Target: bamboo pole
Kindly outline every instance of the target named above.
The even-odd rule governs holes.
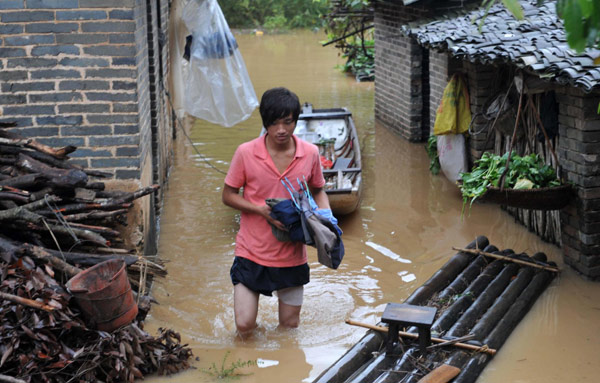
[[[495,355],[496,351],[495,349],[491,349],[484,346],[482,347],[469,344],[461,343],[460,342],[452,345],[453,346],[473,351],[481,352],[490,355]],[[344,322],[350,325],[358,326],[386,333],[388,332],[388,328],[383,326],[379,326],[355,321],[349,319]],[[402,331],[399,331],[399,336],[412,339],[418,339],[418,334],[415,334]],[[440,338],[431,337],[431,341],[435,343],[441,343],[448,342],[448,340]]]
[[[489,253],[474,249],[464,249],[460,248],[452,247],[453,250],[464,252],[476,255],[482,255],[493,258],[520,264],[553,272],[559,273],[561,271],[556,267],[549,266],[541,265],[531,262],[509,257],[491,253]]]
[[[473,339],[475,338],[475,334],[470,334],[452,340],[448,340],[441,343],[438,343],[434,345],[428,346],[427,349],[430,350],[436,348],[447,346]]]
[[[16,295],[0,292],[0,298],[5,299],[12,302],[30,307],[47,311],[53,311],[54,307],[45,304],[37,301],[26,298],[20,297]]]

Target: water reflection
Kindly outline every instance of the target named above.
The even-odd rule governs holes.
[[[442,177],[429,175],[427,156],[423,146],[407,143],[373,121],[373,83],[360,84],[333,69],[341,61],[334,49],[320,48],[319,41],[325,37],[308,31],[300,34],[256,37],[249,35],[236,36],[258,95],[273,86],[285,86],[295,91],[303,102],[310,101],[317,107],[348,107],[353,113],[363,152],[363,177],[365,185],[361,207],[351,215],[339,218],[347,252],[339,270],[331,270],[317,263],[316,249],[308,248],[312,280],[306,287],[300,328],[293,330],[278,329],[276,298],[261,297],[258,318],[260,329],[252,340],[239,343],[234,335],[232,286],[229,277],[239,216],[234,210],[223,206],[220,199],[223,175],[210,167],[202,157],[209,159],[214,166],[225,171],[236,146],[259,135],[260,119],[256,111],[248,121],[228,129],[197,121],[190,134],[194,142],[193,146],[179,136],[171,175],[162,212],[159,251],[168,262],[169,277],[155,284],[153,293],[160,303],[153,308],[146,327],[153,334],[158,327],[168,327],[180,332],[200,360],[193,365],[198,368],[175,376],[176,383],[215,381],[200,370],[220,362],[229,350],[228,361],[264,359],[280,361],[277,366],[244,370],[253,374],[243,378],[243,382],[294,382],[311,381],[361,337],[366,331],[343,324],[349,318],[373,324],[378,322],[387,302],[401,302],[453,255],[452,246],[464,246],[477,235],[485,233],[496,246],[531,253],[542,251],[561,264],[559,249],[541,241],[494,206],[476,205],[461,218],[461,201],[457,187]],[[600,339],[600,287],[578,277],[568,269],[550,287],[515,331],[481,377],[480,382],[594,381],[600,374],[600,357],[597,349]],[[160,382],[165,380],[156,376],[145,381]],[[192,146],[203,154],[199,157]]]

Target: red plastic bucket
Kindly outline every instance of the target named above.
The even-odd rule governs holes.
[[[138,311],[127,275],[125,261],[118,259],[113,259],[98,264],[79,273],[69,280],[66,285],[76,301],[89,325],[99,330],[109,332],[128,324],[136,317]]]

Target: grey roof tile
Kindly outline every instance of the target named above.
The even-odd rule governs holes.
[[[562,22],[556,15],[555,10],[556,0],[548,0],[538,6],[536,0],[519,0],[524,9],[525,20],[517,22],[503,6],[498,4],[491,7],[480,33],[478,21],[472,22],[472,18],[479,19],[484,12],[481,8],[461,15],[402,28],[405,33],[416,38],[419,43],[439,51],[444,49],[459,58],[481,63],[510,62],[519,67],[527,66],[541,77],[552,79],[560,83],[579,87],[588,92],[595,89],[600,89],[600,69],[593,64],[593,60],[600,55],[600,50],[589,49],[579,55],[568,47]]]

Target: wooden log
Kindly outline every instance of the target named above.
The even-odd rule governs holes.
[[[2,148],[0,145],[0,153],[10,153],[16,156],[21,153],[42,162],[46,164],[57,168],[68,169],[77,169],[81,170],[80,166],[67,162],[63,159],[58,159],[48,154],[43,153],[35,150],[29,150],[21,148]]]
[[[61,169],[49,166],[20,152],[16,166],[31,173],[40,173],[45,175],[48,179],[49,185],[64,188],[73,189],[77,187],[85,186],[89,180],[86,173],[77,169]]]
[[[418,383],[447,383],[455,377],[460,373],[461,369],[447,364],[442,364],[418,381]]]
[[[456,277],[471,261],[474,257],[473,255],[465,252],[459,252],[454,256],[445,264],[431,277],[421,286],[416,290],[406,299],[405,303],[409,304],[418,305],[422,304],[435,294],[440,291],[456,278]],[[484,236],[480,236],[464,247],[467,249],[484,249],[489,243],[488,239]]]
[[[40,232],[45,232],[49,231],[55,234],[59,234],[67,237],[73,239],[72,236],[75,235],[77,240],[82,239],[101,246],[110,246],[110,241],[109,241],[101,235],[86,229],[80,229],[73,227],[67,227],[60,225],[55,225],[46,223],[42,226],[32,222],[30,222],[26,225],[29,229]]]
[[[0,186],[0,190],[14,193],[19,194],[25,196],[29,196],[32,194],[28,191],[24,190],[8,186]]]
[[[102,220],[107,218],[111,218],[115,216],[127,213],[128,209],[120,209],[116,210],[110,211],[105,211],[95,210],[83,213],[74,214],[68,215],[64,215],[64,220],[71,222],[75,222],[87,220]]]
[[[0,375],[0,382],[9,383],[27,383],[26,381],[16,378],[7,375],[1,374]]]
[[[0,210],[7,210],[18,207],[18,206],[14,201],[8,200],[0,200]]]
[[[556,274],[549,271],[544,270],[537,273],[509,309],[485,341],[489,346],[498,348],[502,346],[512,331],[527,313],[535,301],[544,290]],[[453,383],[474,383],[485,367],[491,358],[487,355],[475,355],[467,364],[456,378]]]
[[[50,312],[54,310],[54,307],[45,304],[37,301],[2,292],[0,292],[0,298],[19,304],[27,306],[33,308],[39,309]]]
[[[22,203],[27,203],[29,202],[29,198],[28,196],[24,196],[16,193],[10,192],[6,192],[0,191],[0,199],[5,200],[9,200],[16,201]]]
[[[12,174],[14,169],[14,167],[13,166],[1,165],[0,163],[0,174],[10,176],[8,177],[13,177],[14,175]]]
[[[501,261],[494,261],[486,267],[482,273],[473,281],[461,296],[452,303],[437,319],[432,326],[432,330],[440,334],[445,332],[457,321],[460,316],[475,300],[490,282],[504,267],[504,263]]]
[[[10,178],[10,179],[0,181],[0,186],[9,186],[21,189],[28,189],[39,186],[43,182],[47,181],[48,178],[42,174],[35,173],[33,174],[29,174]]]
[[[46,209],[38,211],[39,215],[49,216],[53,216],[54,214],[59,212],[65,215],[77,213],[94,210],[105,210],[109,211],[112,210],[127,209],[133,205],[130,203],[121,203],[118,201],[114,201],[102,204],[98,203],[79,203],[62,205],[55,209],[54,210]]]
[[[99,191],[104,191],[105,189],[105,183],[103,182],[88,182],[85,187],[85,188]]]
[[[40,143],[32,139],[26,139],[29,141],[26,145],[29,147],[39,151],[57,158],[64,158],[70,153],[76,150],[76,146],[67,146],[62,148],[56,149],[46,145]],[[0,130],[0,137],[19,140],[18,139],[24,140],[25,138],[16,133],[3,130]]]
[[[505,289],[518,271],[519,266],[513,263],[506,266],[491,282],[451,328],[447,331],[446,336],[451,337],[461,337],[467,334],[475,324],[475,323],[488,309]]]
[[[118,237],[121,235],[119,231],[112,229],[108,227],[91,225],[77,223],[71,222],[68,227],[75,228],[85,230],[97,233],[103,235],[114,237]],[[61,225],[60,221],[54,220],[48,220],[49,223],[52,223],[52,225]]]
[[[465,343],[456,343],[451,346],[471,351],[475,351],[485,353],[493,356],[496,352],[496,350],[488,348],[473,345]],[[364,327],[370,329],[381,332],[386,333],[388,332],[388,328],[384,326],[379,326],[355,321],[351,320],[346,320],[345,323],[356,326]],[[418,334],[415,334],[402,331],[399,331],[399,336],[405,338],[416,340],[418,340]],[[442,343],[447,341],[449,339],[444,339],[435,337],[431,337],[431,341],[434,343]]]
[[[541,271],[534,276],[529,284],[520,295],[486,339],[485,342],[491,346],[498,348],[502,346],[512,331],[529,310],[535,301],[548,285],[553,278],[554,275],[546,271]]]
[[[160,187],[159,185],[155,184],[150,186],[149,186],[138,190],[132,193],[129,196],[122,198],[117,199],[122,203],[127,203],[140,198],[149,194],[151,194],[157,191]]]
[[[427,347],[428,351],[436,348],[448,346],[456,343],[463,342],[470,340],[475,338],[475,335],[471,334],[463,336],[457,338],[433,345]]]
[[[72,265],[77,264],[84,266],[92,266],[107,260],[116,259],[120,259],[124,260],[127,266],[135,264],[139,259],[137,256],[125,255],[108,255],[104,254],[102,255],[85,253],[69,252],[62,252],[55,250],[44,248],[45,251],[54,256],[58,258],[63,259],[67,262]]]
[[[31,193],[30,198],[31,202],[40,200],[46,196],[46,195],[50,195],[55,194],[55,191],[53,187],[45,187],[37,191]]]
[[[0,165],[8,165],[12,166],[15,165],[16,161],[16,158],[12,156],[8,157],[9,156],[2,156],[4,157],[0,157]]]
[[[8,128],[13,127],[19,126],[17,125],[19,124],[15,121],[3,121],[5,122],[0,122],[0,129]]]
[[[12,139],[0,137],[0,144],[12,146],[15,146],[22,147],[28,144],[33,140],[29,139]]]
[[[364,365],[368,360],[372,358],[372,353],[379,350],[384,340],[381,332],[375,331],[369,331],[365,336],[335,362],[315,379],[313,383],[342,383],[360,367]]]
[[[380,375],[382,371],[390,369],[395,361],[395,356],[389,355],[386,353],[382,353],[377,355],[368,363],[364,365],[348,378],[344,383],[355,383],[372,382]],[[394,354],[401,352],[400,347],[398,345],[394,351]]]
[[[97,170],[87,169],[83,169],[84,172],[89,176],[91,176],[101,178],[108,178],[113,176],[113,174],[108,172],[105,172]]]
[[[23,210],[34,211],[46,205],[46,202],[54,203],[62,201],[61,200],[61,198],[57,196],[48,196],[48,198],[44,200],[35,201],[24,205],[19,206],[13,210],[19,210],[19,209]],[[10,212],[11,211],[8,210],[0,212],[0,217],[2,217],[2,214],[10,215]]]
[[[132,252],[131,250],[118,248],[104,247],[99,247],[94,249],[93,248],[94,252],[100,253],[111,254],[123,254],[121,255],[131,254]]]
[[[395,383],[400,381],[404,382],[404,379],[409,372],[407,371],[413,368],[415,362],[420,356],[419,352],[417,347],[411,347],[401,354],[400,358],[396,360],[390,368],[382,372],[373,382],[380,383]]]
[[[43,216],[30,211],[31,208],[37,206],[41,202],[46,202],[43,200],[35,201],[35,202],[20,206],[16,207],[12,209],[0,211],[0,222],[5,221],[21,220],[29,222],[36,223],[41,222]]]
[[[533,269],[529,268],[521,268],[517,274],[516,278],[511,281],[509,285],[494,303],[492,307],[484,314],[473,328],[472,327],[471,333],[475,334],[476,339],[485,339],[524,289],[530,282],[534,273]]]
[[[132,192],[120,191],[106,190],[102,190],[97,193],[97,197],[99,198],[116,199],[120,199],[125,198],[131,196]]]
[[[489,263],[484,256],[478,256],[452,281],[448,287],[441,291],[437,298],[439,300],[447,300],[463,292],[476,278]]]
[[[462,251],[470,253],[476,255],[484,255],[484,256],[511,262],[514,262],[523,265],[537,268],[557,273],[561,271],[556,267],[545,265],[543,265],[532,262],[496,254],[484,252],[479,250],[467,249],[462,249],[453,247],[453,250]]]
[[[41,247],[26,243],[21,246],[28,254],[36,258],[44,260],[48,262],[55,268],[65,273],[71,278],[83,270],[78,268],[71,265],[59,258],[54,256]]]
[[[18,259],[18,254],[20,249],[9,239],[1,235],[0,236],[0,256],[4,262],[8,263],[12,263],[12,261]]]

